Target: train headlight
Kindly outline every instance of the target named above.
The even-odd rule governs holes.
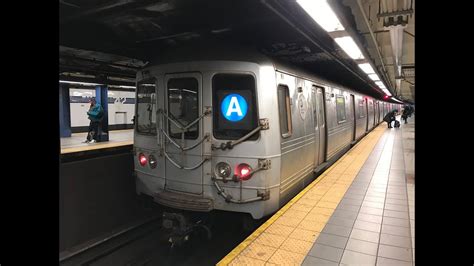
[[[252,175],[252,169],[248,164],[242,163],[235,167],[235,175],[238,176],[239,179],[243,181],[246,180],[250,179]]]
[[[139,162],[141,166],[145,166],[146,165],[148,160],[147,160],[146,156],[142,153],[140,153],[138,157]]]
[[[224,178],[228,178],[230,176],[231,172],[231,166],[228,164],[224,162],[219,162],[216,166],[215,171],[216,169],[216,174],[220,177]]]
[[[156,168],[157,164],[157,162],[156,158],[152,155],[150,155],[149,158],[149,164],[152,169]]]

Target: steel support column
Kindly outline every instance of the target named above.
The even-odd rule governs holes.
[[[60,137],[71,137],[71,126],[70,109],[70,105],[69,88],[68,84],[60,83],[59,86],[59,113],[60,133]]]
[[[107,85],[98,85],[100,86],[96,86],[96,103],[101,105],[104,111],[104,114],[102,119],[99,125],[99,131],[98,140],[102,142],[103,141],[109,141],[108,119],[108,89]]]

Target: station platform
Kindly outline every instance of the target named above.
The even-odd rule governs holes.
[[[401,123],[401,128],[388,129],[386,123],[382,123],[369,133],[334,164],[324,172],[219,262],[218,265],[387,265],[415,265],[414,214],[414,131],[415,117],[408,118],[408,124]]]
[[[109,141],[105,142],[93,143],[83,143],[86,139],[87,133],[75,133],[70,136],[72,137],[61,138],[61,154],[64,154],[92,150],[117,147],[133,144],[133,129],[128,129],[126,130],[119,130],[109,131]]]

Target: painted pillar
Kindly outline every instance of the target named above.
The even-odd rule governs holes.
[[[97,104],[101,104],[102,107],[104,112],[103,117],[99,125],[99,133],[98,140],[102,142],[103,141],[109,141],[108,119],[108,89],[107,85],[98,85],[100,86],[96,86],[96,102]]]
[[[70,107],[70,103],[69,88],[68,84],[60,83],[59,86],[59,113],[60,133],[60,137],[71,137],[71,126]]]

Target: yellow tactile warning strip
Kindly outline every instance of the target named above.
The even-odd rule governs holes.
[[[107,142],[105,143],[96,143],[90,144],[86,146],[75,147],[67,148],[62,148],[61,150],[61,154],[71,153],[78,152],[93,150],[108,148],[118,147],[121,146],[132,145],[134,141],[130,140],[128,141]]]
[[[385,125],[379,125],[315,180],[310,184],[255,231],[218,263],[217,265],[282,265],[300,265],[311,248],[354,179],[380,138],[386,130]]]

